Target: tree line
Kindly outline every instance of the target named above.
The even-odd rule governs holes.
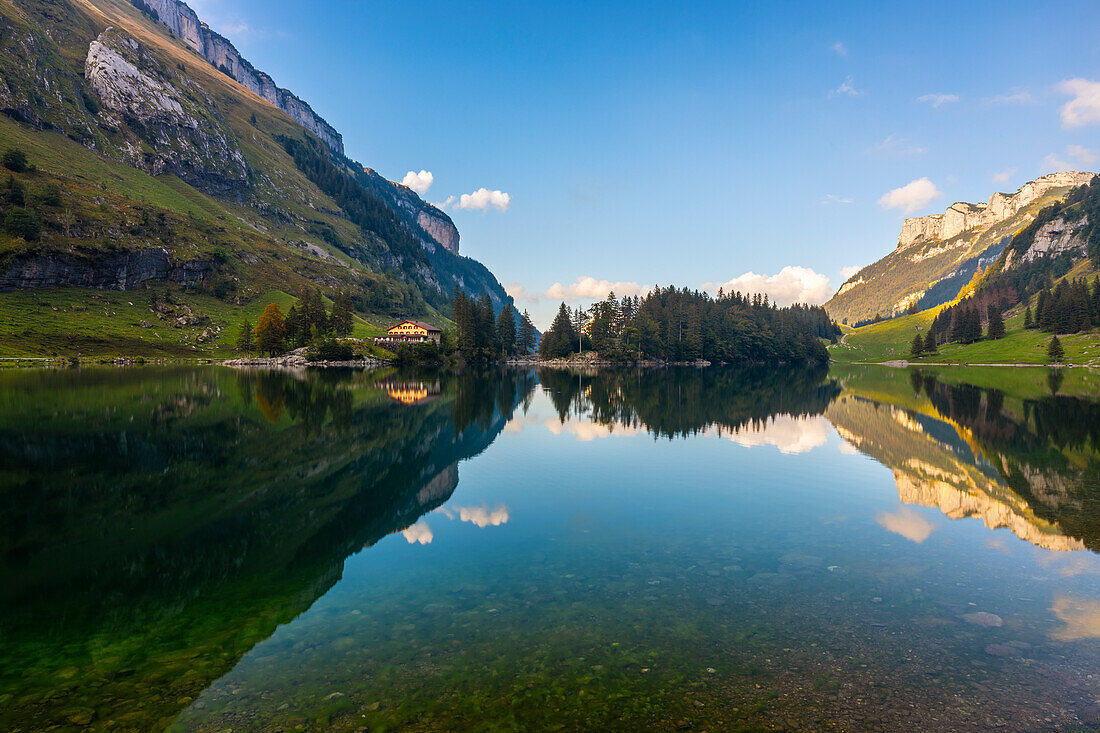
[[[1061,333],[1077,333],[1090,330],[1093,325],[1100,325],[1100,276],[1093,279],[1091,290],[1085,279],[1079,278],[1071,281],[1063,280],[1058,282],[1056,286],[1049,286],[1039,291],[1034,316],[1029,305],[1026,310],[1024,328],[1029,329],[1036,328],[1044,332]]]
[[[275,356],[300,347],[310,347],[313,357],[326,360],[344,360],[352,358],[351,349],[340,344],[336,338],[351,336],[353,325],[352,295],[346,291],[336,292],[330,312],[326,310],[320,293],[317,289],[307,288],[284,316],[277,302],[268,304],[254,328],[247,317],[241,325],[235,344],[238,351],[249,353],[253,351]]]
[[[676,362],[702,360],[727,363],[804,362],[824,363],[829,358],[821,339],[835,340],[841,332],[822,307],[799,304],[781,308],[770,302],[767,295],[719,292],[716,298],[704,292],[671,286],[666,288],[657,287],[645,296],[617,298],[613,292],[586,310],[582,308],[571,309],[562,302],[550,329],[543,335],[539,354],[544,358],[560,358],[592,348],[603,358],[614,361],[650,359]]]
[[[535,346],[538,332],[526,311],[518,315],[512,306],[507,304],[502,308],[500,314],[496,315],[489,295],[485,292],[475,299],[456,287],[452,303],[452,319],[455,324],[455,333],[453,343],[444,337],[443,350],[445,355],[468,362],[489,362],[513,356],[530,354]]]

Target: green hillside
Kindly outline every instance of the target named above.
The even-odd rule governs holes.
[[[286,306],[307,287],[319,288],[329,298],[341,289],[350,291],[363,335],[396,318],[415,317],[444,325],[456,284],[476,295],[487,291],[497,310],[512,303],[497,280],[482,264],[438,246],[416,222],[416,207],[422,207],[451,227],[450,219],[411,193],[387,183],[360,182],[363,166],[334,152],[291,118],[207,62],[161,24],[125,0],[18,0],[0,4],[0,155],[15,151],[27,164],[0,169],[0,355],[34,355],[83,353],[155,356],[221,352],[244,317],[254,318],[268,301]],[[156,320],[149,298],[166,290],[199,317],[202,326],[175,329],[171,334],[139,325]],[[97,78],[92,70],[94,54],[131,64],[139,76],[131,90],[113,77]],[[147,100],[158,89],[169,101],[158,106]],[[311,151],[308,159],[291,153],[298,149]]]
[[[914,333],[925,333],[937,314],[948,304],[931,309],[846,331],[841,341],[829,347],[830,359],[842,363],[880,363],[890,361],[905,360],[914,364],[928,363],[943,364],[1021,364],[1048,365],[1047,349],[1052,334],[1024,328],[1025,304],[1019,304],[1005,313],[1006,334],[1003,338],[994,340],[984,339],[971,344],[950,343],[940,345],[936,353],[914,358],[909,352]],[[1078,334],[1060,334],[1059,339],[1066,352],[1065,364],[1100,366],[1100,333],[1094,328],[1091,332]],[[1080,262],[1060,279],[1068,280],[1085,277],[1091,281],[1099,272],[1088,260]],[[1027,303],[1034,309],[1038,297],[1034,296]]]

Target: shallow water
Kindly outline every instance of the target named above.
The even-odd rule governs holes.
[[[199,730],[680,729],[1089,729],[1100,723],[1100,403],[1050,387],[1018,393],[972,386],[945,373],[698,370],[567,372],[245,374],[214,369],[0,372],[0,478],[5,496],[0,574],[0,724],[5,729]]]

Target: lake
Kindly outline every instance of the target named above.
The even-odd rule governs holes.
[[[613,729],[1082,730],[1100,724],[1100,374],[1078,370],[700,369],[573,371],[540,370],[248,372],[214,367],[0,371],[0,728],[13,731],[78,730],[188,731]]]

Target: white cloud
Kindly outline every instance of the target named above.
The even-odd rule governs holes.
[[[563,422],[556,418],[547,418],[543,424],[554,435],[572,434],[576,442],[589,442],[595,440],[616,437],[632,437],[643,433],[643,429],[637,426],[621,424],[617,422],[601,423],[581,419],[571,418]]]
[[[577,277],[576,283],[565,286],[560,283],[554,283],[544,294],[548,299],[564,301],[576,301],[584,299],[602,299],[612,292],[618,297],[640,295],[644,295],[652,289],[648,286],[643,286],[635,282],[613,282],[606,280],[598,280],[589,276]]]
[[[858,96],[863,93],[855,89],[852,76],[848,75],[839,87],[829,92],[829,96],[831,97],[843,95],[848,96]]]
[[[798,454],[807,452],[826,444],[831,425],[827,419],[820,415],[812,417],[793,417],[789,415],[778,415],[762,423],[746,425],[736,430],[725,430],[711,427],[702,432],[706,435],[718,435],[747,448],[768,445],[775,446],[783,454]]]
[[[726,293],[738,291],[744,294],[766,293],[771,301],[781,306],[802,302],[816,304],[823,302],[832,292],[829,278],[809,268],[797,266],[787,266],[775,275],[758,274],[750,271],[723,283],[704,283],[702,289],[715,293],[720,286]]]
[[[819,202],[819,204],[830,204],[834,203],[841,204],[848,204],[853,203],[852,199],[838,195],[827,193]]]
[[[838,56],[845,57],[848,55],[848,51],[844,43],[838,41],[832,45],[832,49]]]
[[[417,544],[426,545],[432,542],[434,535],[430,527],[424,521],[420,521],[402,531],[402,534],[409,544]]]
[[[988,104],[1029,104],[1035,101],[1029,92],[1020,90],[1016,90],[1006,94],[987,98],[982,100]]]
[[[918,98],[918,102],[930,103],[936,110],[944,104],[959,102],[959,97],[954,94],[937,94],[926,94]]]
[[[1041,173],[1047,173],[1065,171],[1071,170],[1073,167],[1070,163],[1058,156],[1058,154],[1052,153],[1044,157],[1040,167]]]
[[[1017,167],[1013,167],[993,174],[992,179],[992,183],[1008,183],[1017,171]]]
[[[402,180],[401,184],[411,189],[422,196],[428,191],[434,182],[434,175],[429,171],[421,169],[419,173],[409,170]]]
[[[1084,147],[1080,145],[1069,145],[1066,149],[1067,154],[1078,161],[1082,164],[1087,166],[1096,163],[1100,158],[1095,150]]]
[[[482,187],[472,193],[461,195],[455,204],[455,197],[450,197],[442,204],[441,208],[454,204],[460,209],[485,211],[492,207],[504,212],[510,207],[511,201],[510,194],[497,190],[492,190]]]
[[[510,516],[509,510],[505,505],[501,505],[491,510],[484,504],[480,507],[456,507],[459,513],[459,519],[464,522],[469,522],[480,528],[491,526],[499,526],[507,523]]]
[[[512,297],[515,301],[525,301],[534,303],[539,301],[539,294],[527,291],[523,285],[517,282],[510,282],[503,285],[507,294]]]
[[[912,213],[926,206],[943,195],[926,176],[912,181],[904,186],[890,191],[882,196],[878,201],[879,205],[887,209],[896,208],[907,214]]]
[[[894,135],[889,135],[870,149],[870,152],[877,155],[887,157],[906,157],[920,155],[927,151],[925,148],[913,145],[903,138],[898,137]]]
[[[876,522],[886,529],[919,544],[924,542],[932,533],[935,529],[935,525],[914,509],[908,507],[904,507],[896,512],[880,512],[876,517]]]
[[[1066,128],[1071,128],[1100,123],[1100,82],[1095,82],[1080,78],[1062,81],[1057,87],[1059,92],[1074,97],[1061,108],[1060,113],[1063,124]]]
[[[863,268],[860,266],[846,266],[841,268],[840,273],[843,278],[846,281],[859,272]]]

